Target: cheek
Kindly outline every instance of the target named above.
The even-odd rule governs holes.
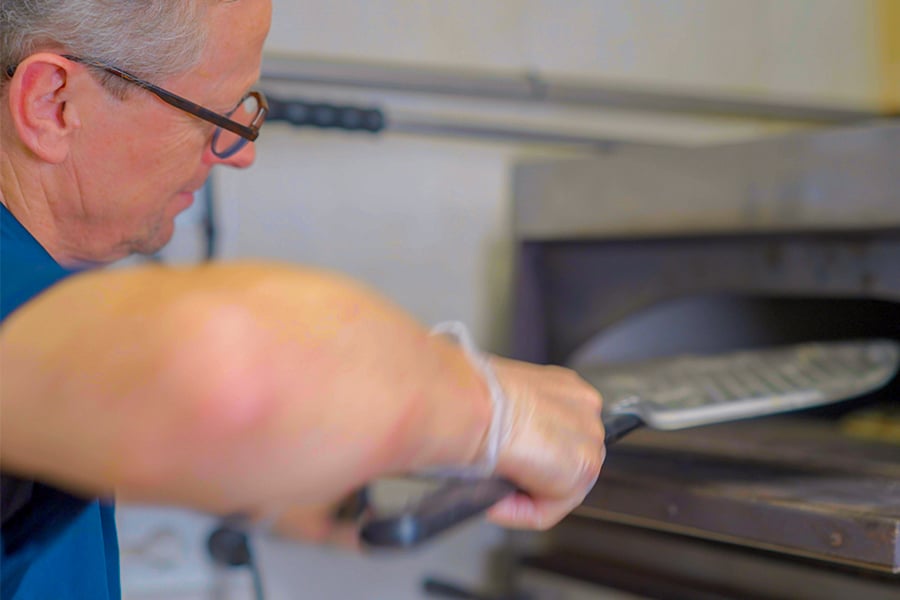
[[[105,115],[100,107],[95,111],[89,127],[85,127],[81,145],[73,155],[78,167],[80,184],[91,190],[89,202],[100,199],[103,203],[92,210],[104,212],[111,210],[138,213],[171,200],[172,196],[199,177],[208,140],[205,124],[166,105],[162,105],[152,99],[140,103],[136,98],[128,103],[108,106]]]
[[[155,188],[171,188],[178,189],[193,178],[201,166],[206,144],[204,137],[195,127],[181,127],[177,131],[174,127],[161,133],[157,132],[153,137],[134,138],[126,151],[126,159],[132,166],[134,170],[146,178],[145,184]]]

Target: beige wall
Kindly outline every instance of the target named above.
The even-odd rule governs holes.
[[[275,20],[268,47],[272,51],[330,58],[513,72],[529,70],[566,77],[676,89],[728,93],[847,106],[878,107],[881,90],[881,37],[888,34],[878,24],[888,0],[644,0],[369,0],[308,0],[275,3]]]

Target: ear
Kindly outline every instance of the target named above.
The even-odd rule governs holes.
[[[8,100],[12,122],[22,143],[41,159],[54,164],[63,161],[68,154],[73,133],[80,127],[80,121],[73,104],[69,102],[73,90],[69,84],[74,74],[75,65],[61,56],[50,53],[38,53],[29,56],[18,65],[10,83]]]

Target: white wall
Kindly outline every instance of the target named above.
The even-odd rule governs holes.
[[[427,323],[459,318],[474,326],[483,342],[490,338],[495,319],[503,319],[497,308],[509,284],[510,245],[508,202],[508,147],[393,137],[375,138],[295,132],[285,128],[272,128],[258,145],[258,163],[251,173],[221,172],[216,182],[223,216],[222,239],[224,257],[252,255],[337,269],[369,283]]]
[[[875,0],[432,0],[425,2],[415,0],[307,0],[275,2],[275,19],[268,45],[270,51],[337,59],[514,72],[533,70],[558,76],[674,89],[747,94],[763,98],[799,99],[854,106],[875,106],[880,92],[878,57],[879,30]]]

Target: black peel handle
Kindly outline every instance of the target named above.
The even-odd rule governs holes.
[[[628,413],[621,413],[619,414],[609,415],[603,418],[603,423],[605,431],[605,445],[609,446],[644,424],[643,420],[639,416]]]
[[[453,479],[434,492],[425,496],[415,505],[398,514],[375,518],[363,524],[360,537],[368,546],[406,548],[421,544],[448,529],[483,512],[507,496],[517,491],[517,487],[507,480],[498,478],[486,479]],[[641,418],[631,414],[619,414],[605,417],[603,422],[606,432],[605,444],[609,446],[643,424]]]

